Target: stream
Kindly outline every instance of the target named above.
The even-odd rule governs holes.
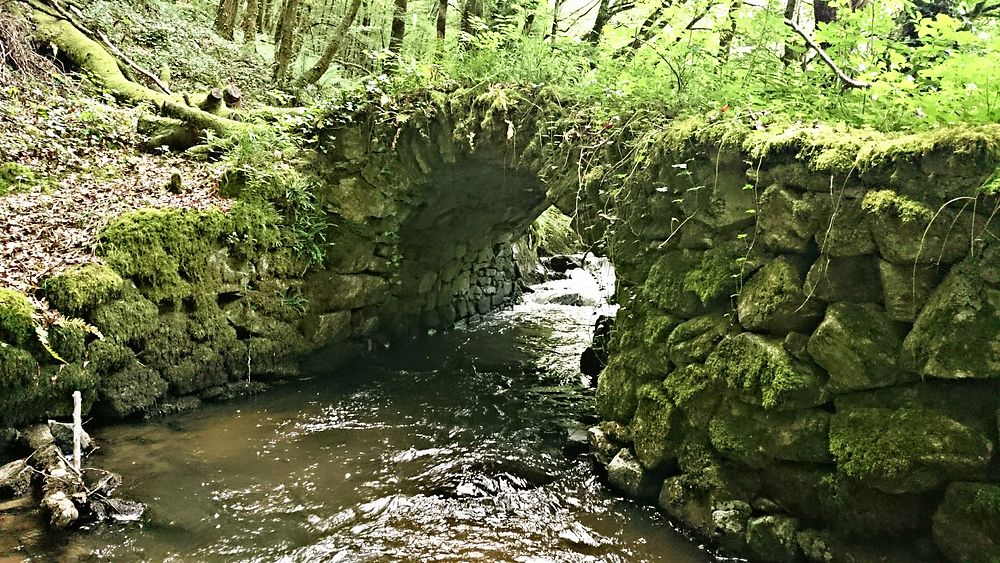
[[[196,411],[150,421],[97,428],[93,434],[101,448],[91,463],[125,476],[120,495],[147,503],[148,511],[140,524],[103,524],[62,537],[41,533],[35,516],[0,520],[0,561],[510,561],[705,562],[714,558],[673,529],[656,510],[619,497],[602,484],[591,461],[566,436],[596,422],[592,391],[579,371],[579,356],[588,341],[599,310],[606,310],[596,279],[581,270],[570,270],[571,278],[538,285],[521,303],[476,323],[414,339],[351,367],[277,387],[261,395],[207,406]],[[560,305],[565,296],[582,296],[583,305]]]

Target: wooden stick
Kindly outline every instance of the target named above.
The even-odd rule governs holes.
[[[78,474],[81,470],[81,453],[82,431],[82,397],[80,391],[74,391],[73,396],[74,403],[73,420],[73,466]]]
[[[814,50],[824,62],[835,74],[840,81],[848,88],[869,88],[871,84],[851,78],[842,71],[825,51],[802,29],[793,21],[786,18],[783,22],[793,29],[799,35],[804,39],[808,46]]]

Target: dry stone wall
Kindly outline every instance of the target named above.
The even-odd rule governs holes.
[[[1000,561],[1000,240],[996,238],[998,198],[980,191],[997,166],[995,129],[871,141],[820,129],[795,128],[769,136],[731,138],[702,131],[669,132],[648,166],[622,192],[611,250],[618,272],[620,302],[609,363],[599,378],[598,404],[604,422],[590,431],[596,457],[606,464],[610,482],[628,495],[648,500],[725,551],[762,561]]]

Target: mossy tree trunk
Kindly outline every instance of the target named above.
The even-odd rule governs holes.
[[[148,103],[156,107],[161,114],[180,120],[195,133],[192,137],[201,137],[197,133],[209,130],[219,136],[228,136],[244,127],[242,123],[212,114],[187,104],[183,96],[153,90],[126,78],[121,69],[121,61],[96,40],[90,37],[73,22],[59,14],[56,9],[40,0],[26,0],[25,3],[32,7],[37,39],[44,44],[51,44],[64,57],[74,64],[97,85],[121,100],[135,104]]]
[[[350,28],[354,21],[361,6],[362,0],[351,0],[347,10],[342,19],[335,30],[331,39],[319,60],[300,78],[299,85],[304,85],[313,84],[319,81],[329,68],[334,58],[339,51]]]
[[[393,54],[390,61],[392,69],[397,66],[401,55],[405,30],[405,23],[407,8],[407,0],[394,0],[394,8],[391,26],[389,45],[389,50]]]
[[[246,43],[251,43],[255,40],[256,36],[259,15],[262,6],[262,2],[255,0],[247,0],[246,8],[242,23],[243,41]]]
[[[233,39],[236,22],[236,17],[239,5],[239,0],[221,0],[216,13],[215,28],[218,33],[225,38],[231,40]]]
[[[444,41],[446,37],[447,23],[447,16],[448,0],[439,0],[438,5],[436,19],[436,36],[439,41]]]
[[[296,27],[297,14],[299,9],[299,0],[286,0],[278,25],[279,33],[275,58],[275,67],[273,77],[275,83],[282,84],[286,81],[289,66],[294,57],[294,35]]]

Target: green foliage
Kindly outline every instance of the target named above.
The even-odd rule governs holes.
[[[534,246],[540,256],[563,254],[570,254],[582,250],[582,244],[579,237],[573,230],[571,224],[571,218],[565,215],[553,206],[546,209],[530,226],[530,232],[533,239]]]

